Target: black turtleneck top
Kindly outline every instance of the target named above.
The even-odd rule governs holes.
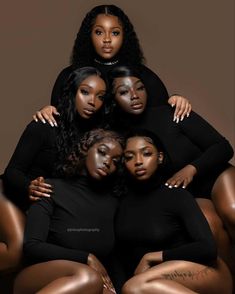
[[[133,275],[134,270],[144,255],[149,252],[163,251],[163,261],[176,260],[184,260],[202,263],[206,263],[211,261],[216,258],[216,246],[208,224],[194,198],[185,190],[180,188],[172,190],[162,185],[156,185],[153,181],[149,183],[130,183],[127,195],[122,199],[117,216],[116,223],[116,232],[120,257],[129,276]]]
[[[152,71],[144,65],[140,65],[139,68],[141,75],[141,77],[145,85],[148,92],[148,106],[157,106],[167,104],[169,96],[165,86],[158,76]],[[56,80],[52,91],[51,98],[51,105],[58,106],[58,100],[62,97],[63,89],[65,83],[71,73],[74,69],[72,65],[63,69],[59,74]],[[111,70],[116,66],[121,64],[105,65],[98,63],[94,61],[94,62],[91,66],[98,68],[104,75],[107,79],[110,69]]]
[[[28,212],[24,240],[24,252],[25,256],[30,263],[35,263],[58,259],[64,259],[83,263],[87,263],[87,258],[89,253],[93,254],[100,260],[104,262],[113,249],[114,243],[114,218],[119,200],[111,194],[110,185],[98,182],[81,175],[78,179],[69,179],[65,180],[59,179],[47,179],[48,183],[52,184],[54,188],[54,192],[51,198],[45,198],[32,204]]]

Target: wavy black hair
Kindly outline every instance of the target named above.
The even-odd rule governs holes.
[[[78,67],[85,66],[93,64],[95,57],[97,56],[93,45],[91,39],[91,32],[97,16],[101,14],[106,14],[116,16],[119,20],[123,28],[124,38],[122,46],[116,57],[120,63],[127,64],[143,64],[145,60],[139,41],[133,26],[128,17],[120,8],[114,5],[100,5],[95,7],[87,13],[85,17],[82,22],[76,38],[74,44],[73,50],[71,56],[71,63],[75,68]]]
[[[102,123],[102,109],[97,112],[92,118],[85,120],[80,117],[76,109],[75,99],[76,97],[77,91],[83,81],[87,78],[91,76],[98,76],[106,82],[103,76],[100,71],[93,67],[83,67],[73,71],[70,75],[65,85],[63,93],[62,99],[59,100],[58,110],[60,114],[59,121],[58,120],[59,126],[56,133],[56,139],[58,154],[58,166],[57,171],[60,169],[59,166],[63,165],[64,162],[71,153],[74,148],[77,144],[79,139],[84,132],[93,128],[98,125]]]
[[[83,134],[83,135],[74,147],[67,159],[64,163],[61,170],[64,177],[72,177],[76,176],[81,173],[81,172],[85,167],[85,162],[87,155],[89,149],[95,144],[101,142],[105,140],[110,140],[119,143],[122,149],[124,148],[124,137],[118,133],[114,131],[107,129],[98,128],[89,131]],[[117,171],[120,171],[121,165],[121,160],[117,167]]]

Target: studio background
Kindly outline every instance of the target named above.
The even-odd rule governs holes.
[[[43,106],[49,104],[51,91],[55,80],[61,69],[68,65],[71,52],[78,29],[86,13],[93,7],[100,4],[116,4],[124,10],[134,25],[144,51],[148,66],[159,75],[166,86],[170,94],[179,93],[186,97],[191,101],[194,110],[203,116],[228,139],[235,149],[235,92],[234,88],[235,74],[235,65],[234,61],[235,49],[234,43],[235,35],[235,9],[233,0],[150,0],[128,1],[124,0],[110,1],[76,0],[49,0],[34,1],[30,0],[12,1],[1,1],[0,22],[0,79],[1,98],[0,114],[0,173],[3,172],[26,125],[31,119],[34,112]],[[231,163],[235,163],[234,157]]]

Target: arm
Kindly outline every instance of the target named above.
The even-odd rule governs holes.
[[[196,158],[186,166],[175,174],[167,181],[166,185],[170,187],[177,187],[182,184],[184,188],[191,182],[196,174],[202,176],[207,174],[211,172],[217,168],[224,165],[232,158],[233,154],[233,150],[229,142],[220,134],[207,122],[204,119],[194,112],[192,112],[189,118],[179,123],[178,126],[183,134],[189,139],[202,151],[200,156]]]
[[[170,206],[173,213],[181,220],[182,224],[187,232],[189,236],[189,241],[185,244],[173,249],[163,250],[162,257],[163,261],[172,260],[184,260],[202,263],[211,261],[217,258],[217,251],[215,242],[212,233],[208,224],[205,218],[192,195],[184,190],[178,189],[173,192],[178,194],[171,198]]]
[[[4,184],[9,192],[17,193],[21,197],[28,197],[28,190],[31,179],[29,174],[35,158],[44,144],[47,134],[46,128],[44,125],[31,122],[26,128],[23,133],[9,162],[5,170],[4,175]]]
[[[37,262],[43,262],[51,260],[60,259],[64,259],[83,263],[87,263],[88,252],[71,249],[60,246],[53,244],[47,242],[51,218],[53,213],[54,205],[52,198],[48,198],[37,202],[32,205],[29,210],[25,229],[24,244],[24,253],[28,259]]]

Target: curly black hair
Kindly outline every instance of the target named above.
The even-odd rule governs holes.
[[[67,159],[76,145],[81,136],[84,132],[93,128],[101,123],[102,119],[102,110],[100,110],[91,118],[84,121],[79,115],[76,109],[75,100],[78,88],[79,88],[83,80],[91,76],[98,76],[103,79],[106,83],[105,79],[99,70],[93,67],[83,67],[73,71],[70,75],[65,85],[63,93],[62,99],[59,100],[58,110],[60,114],[59,121],[59,126],[56,133],[56,140],[58,155],[58,160],[57,173],[60,169],[60,168]]]
[[[91,40],[91,34],[92,28],[95,22],[97,15],[102,14],[106,14],[116,16],[119,20],[123,28],[124,38],[122,46],[118,54],[117,58],[120,63],[127,64],[144,64],[145,60],[139,41],[133,26],[128,17],[120,8],[114,5],[100,5],[95,7],[90,11],[88,12],[83,20],[74,43],[74,45],[71,57],[71,63],[75,68],[78,67],[85,66],[93,64],[94,60],[96,56],[96,53]]]
[[[61,170],[63,174],[63,176],[68,177],[72,177],[76,176],[84,169],[86,157],[89,149],[95,144],[101,142],[105,140],[110,140],[119,143],[122,149],[124,148],[124,137],[118,133],[114,131],[107,129],[98,128],[89,131],[83,134],[83,135],[74,147],[64,163]],[[120,167],[121,162],[117,165],[117,170],[119,170],[121,166]]]

